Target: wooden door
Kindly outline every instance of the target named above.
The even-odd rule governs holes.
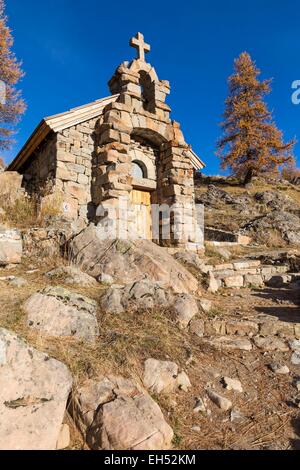
[[[146,191],[138,190],[132,190],[131,197],[131,202],[133,206],[134,210],[134,215],[136,227],[136,231],[139,237],[146,239],[152,240],[152,230],[151,207],[151,196],[150,192]]]

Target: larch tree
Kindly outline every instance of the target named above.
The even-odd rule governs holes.
[[[292,165],[294,161],[293,152],[294,140],[287,143],[283,142],[283,135],[274,122],[272,114],[264,101],[264,96],[270,93],[270,80],[259,81],[260,71],[247,52],[243,52],[234,62],[234,73],[229,78],[229,95],[225,103],[224,120],[221,125],[224,134],[217,144],[217,154],[221,159],[221,165],[223,169],[229,168],[235,176],[243,179],[245,183],[250,182],[253,176],[274,171],[285,165]]]
[[[13,142],[12,135],[14,132],[14,127],[19,120],[25,109],[25,104],[21,97],[20,92],[16,89],[16,85],[23,75],[20,64],[17,60],[12,50],[13,42],[13,37],[7,23],[7,18],[5,14],[5,7],[4,0],[0,0],[0,150],[8,149]]]

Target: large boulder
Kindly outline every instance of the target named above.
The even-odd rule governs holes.
[[[74,238],[70,244],[70,254],[71,260],[80,266],[83,270],[97,279],[103,273],[112,276],[118,284],[127,284],[147,278],[154,282],[159,282],[161,286],[167,288],[172,287],[174,291],[179,293],[186,292],[195,292],[198,288],[198,280],[182,266],[163,248],[147,240],[141,239],[135,240],[107,239],[103,239],[103,232],[100,227],[90,224],[87,228]]]
[[[20,232],[18,230],[0,229],[0,266],[5,266],[9,264],[17,264],[21,263],[22,253],[23,249],[22,244],[22,240]]]
[[[68,336],[93,342],[99,334],[99,330],[96,316],[97,306],[96,302],[86,297],[68,290],[60,286],[55,287],[47,287],[31,296],[25,303],[23,308],[27,316],[27,322],[29,327],[40,331],[50,336]]]
[[[64,364],[33,348],[13,333],[0,328],[0,450],[55,450],[59,438],[67,401],[72,385],[72,378],[68,369]]]
[[[76,424],[85,438],[87,443],[92,450],[162,450],[170,448],[173,436],[173,432],[171,428],[166,422],[158,405],[139,385],[130,380],[114,376],[108,376],[97,380],[89,380],[75,393],[70,404],[70,412]]]

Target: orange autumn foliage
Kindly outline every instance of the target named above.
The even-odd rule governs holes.
[[[229,95],[226,101],[224,120],[221,124],[223,135],[217,145],[218,149],[217,154],[221,159],[221,165],[223,169],[230,168],[233,174],[249,182],[253,176],[276,170],[281,166],[293,164],[294,160],[293,154],[294,140],[287,143],[283,143],[283,134],[276,126],[264,100],[264,96],[270,93],[270,80],[259,81],[258,77],[261,73],[248,53],[244,52],[234,61],[234,73],[229,78]]]
[[[12,50],[13,42],[11,31],[8,27],[4,9],[4,0],[0,0],[0,73],[1,87],[0,114],[0,149],[8,149],[12,141],[13,127],[18,121],[25,109],[24,101],[21,99],[20,92],[16,90],[15,86],[23,75],[20,65],[15,56]]]

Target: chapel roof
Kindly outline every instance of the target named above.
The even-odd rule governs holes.
[[[95,101],[79,107],[73,108],[66,112],[50,116],[43,119],[26,142],[13,161],[8,166],[7,171],[18,171],[38,147],[51,132],[57,133],[76,125],[83,123],[91,119],[96,118],[101,116],[105,107],[118,99],[119,95],[115,94]],[[189,151],[189,156],[194,169],[199,170],[206,166],[191,148]]]

